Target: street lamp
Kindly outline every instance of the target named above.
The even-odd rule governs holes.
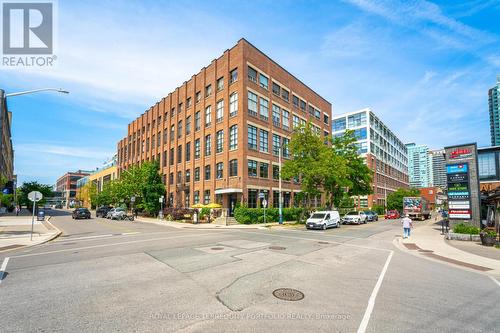
[[[42,88],[40,89],[36,89],[32,90],[24,91],[13,93],[5,94],[5,97],[11,97],[28,94],[37,93],[37,92],[52,91],[67,94],[69,94],[69,91],[64,90],[60,88]]]

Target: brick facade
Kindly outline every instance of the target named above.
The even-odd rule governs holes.
[[[273,178],[273,165],[278,165],[277,149],[273,149],[273,142],[285,142],[291,138],[293,125],[311,121],[321,135],[330,135],[331,113],[331,104],[308,87],[244,39],[240,39],[236,45],[173,91],[128,125],[128,135],[118,143],[118,171],[147,160],[159,160],[166,189],[167,204],[180,207],[190,206],[198,202],[218,202],[231,210],[238,201],[253,206],[259,206],[258,193],[263,192],[271,207],[275,201],[272,193],[278,189],[278,181]],[[294,193],[299,191],[299,185],[292,182],[283,182],[283,192],[285,206],[293,204]],[[230,163],[234,168],[230,175]]]

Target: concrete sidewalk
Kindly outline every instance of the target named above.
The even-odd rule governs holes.
[[[228,226],[211,223],[201,223],[195,224],[164,220],[159,220],[158,218],[138,217],[135,220],[139,222],[153,223],[155,224],[177,228],[188,229],[250,229],[266,229],[270,226],[276,226],[280,224],[278,223],[255,224],[245,225],[247,224],[228,225]]]
[[[50,217],[43,222],[35,220],[33,227],[33,236],[31,240],[31,216],[2,216],[0,219],[0,252],[8,251],[13,249],[17,249],[21,247],[30,246],[41,244],[51,240],[58,236],[62,232],[49,222]]]
[[[468,252],[463,251],[447,244],[443,234],[441,236],[441,229],[434,219],[425,223],[418,225],[412,230],[411,237],[405,240],[401,237],[395,238],[395,244],[404,251],[439,262],[448,264],[476,272],[480,272],[500,278],[500,261]]]

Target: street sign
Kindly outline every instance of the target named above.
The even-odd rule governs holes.
[[[43,194],[41,192],[37,191],[33,191],[28,194],[28,199],[31,201],[36,202],[40,201],[43,197]]]
[[[264,200],[262,200],[262,207],[265,208],[267,207],[267,202],[264,198]]]
[[[159,198],[159,202],[162,203],[164,198],[164,196],[162,196]]]
[[[135,196],[132,196],[130,199],[131,202],[135,202],[136,198]]]
[[[265,194],[261,192],[259,194],[259,198],[265,198]]]

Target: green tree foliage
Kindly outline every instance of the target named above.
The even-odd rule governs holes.
[[[142,200],[139,207],[142,208],[151,214],[156,214],[160,210],[160,206],[159,199],[165,192],[165,188],[159,173],[159,162],[146,162],[141,165],[141,169],[142,179],[140,188],[141,192],[141,196]]]
[[[387,197],[387,209],[390,210],[395,210],[402,211],[403,209],[403,198],[406,197],[416,197],[420,196],[420,192],[418,189],[412,188],[407,189],[403,188],[399,188],[394,192],[390,193]]]
[[[32,202],[28,198],[28,194],[32,191],[38,191],[42,193],[43,199],[38,202],[38,205],[44,205],[47,197],[53,196],[52,187],[49,185],[41,184],[35,181],[30,182],[24,182],[17,190],[18,203],[21,205],[25,205],[29,208],[32,207]]]
[[[121,172],[121,179],[112,181],[104,185],[103,190],[96,195],[96,200],[97,206],[106,205],[112,205],[116,206],[123,205],[130,205],[132,196],[136,197],[135,207],[142,209],[151,214],[157,214],[160,209],[159,197],[165,194],[165,189],[159,171],[159,162],[144,162],[143,164],[134,166]]]
[[[365,164],[363,159],[358,155],[353,132],[349,130],[344,136],[333,139],[320,137],[313,129],[310,123],[300,127],[293,134],[290,144],[291,159],[286,161],[282,169],[283,179],[300,178],[302,191],[306,199],[307,204],[310,208],[311,199],[323,192],[326,196],[328,206],[340,207],[345,196],[365,195],[371,193],[372,172]],[[331,145],[325,144],[325,140],[330,143]]]
[[[346,131],[344,135],[332,139],[332,146],[333,154],[339,157],[344,161],[346,168],[345,178],[340,181],[332,183],[330,188],[331,196],[331,202],[335,207],[339,207],[341,201],[347,188],[347,194],[349,197],[356,196],[367,195],[372,193],[372,185],[371,187],[373,173],[366,164],[364,158],[358,154],[358,147],[355,145],[356,139],[353,131]]]

